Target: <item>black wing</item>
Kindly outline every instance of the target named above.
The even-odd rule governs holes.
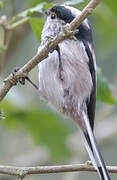
[[[82,41],[85,47],[85,49],[89,59],[89,68],[91,75],[93,84],[93,88],[90,96],[90,100],[87,100],[86,106],[87,104],[87,110],[90,123],[92,130],[94,127],[95,112],[96,100],[96,71],[95,66],[96,62],[95,61],[95,57],[93,55],[94,51],[93,53],[93,44],[92,35],[92,31],[88,23],[88,26],[85,26],[87,25],[82,23],[78,28],[79,29],[79,33],[76,34],[76,38],[81,41]],[[91,50],[89,46],[89,44],[91,46]]]
[[[95,113],[96,99],[96,72],[94,62],[95,64],[94,60],[96,59],[94,59],[90,49],[88,43],[84,42],[85,47],[87,54],[89,58],[89,67],[93,83],[93,88],[90,96],[90,100],[88,101],[87,102],[87,109],[89,118],[90,124],[93,130],[94,126]]]

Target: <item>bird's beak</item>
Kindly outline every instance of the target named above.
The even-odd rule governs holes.
[[[51,12],[50,9],[47,9],[47,11],[46,9],[44,13],[48,16],[49,16]]]

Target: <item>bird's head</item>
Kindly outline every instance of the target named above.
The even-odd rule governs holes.
[[[52,22],[59,21],[63,22],[63,24],[69,23],[74,19],[76,15],[80,14],[80,11],[72,7],[60,5],[59,6],[55,6],[52,8],[45,11],[45,13],[47,16],[47,20],[50,20]]]

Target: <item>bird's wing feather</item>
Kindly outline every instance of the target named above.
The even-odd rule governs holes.
[[[96,101],[96,69],[95,60],[95,56],[94,52],[95,51],[91,52],[93,50],[93,46],[91,49],[90,46],[90,45],[87,41],[83,41],[86,51],[87,54],[89,59],[89,65],[88,63],[89,67],[89,68],[91,75],[93,84],[93,88],[91,93],[90,98],[87,102],[87,109],[89,120],[92,130],[93,130],[94,126],[95,111]]]
[[[75,35],[78,40],[82,41],[85,47],[85,50],[89,59],[89,64],[88,62],[90,72],[91,74],[93,84],[93,88],[90,96],[90,100],[87,100],[87,111],[90,123],[92,129],[93,131],[94,125],[95,112],[96,96],[96,62],[94,50],[93,45],[92,35],[92,31],[88,22],[88,19],[86,22],[80,23],[82,24],[78,27],[79,31],[76,35]]]

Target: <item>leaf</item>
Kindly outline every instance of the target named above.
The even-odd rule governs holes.
[[[116,18],[113,14],[111,10],[106,4],[102,3],[101,4],[99,8],[96,8],[95,12],[94,12],[96,15],[97,24],[95,30],[97,30],[98,35],[98,39],[101,41],[99,47],[101,51],[103,48],[103,53],[106,53],[107,55],[107,49],[109,50],[113,48],[112,44],[116,43],[116,37],[115,39],[117,32],[117,27]],[[111,21],[111,26],[110,24]]]
[[[24,17],[28,16],[31,17],[35,15],[36,14],[43,13],[43,9],[45,2],[43,2],[41,3],[36,6],[32,8],[30,8],[18,14],[19,17]]]
[[[53,6],[53,3],[41,2],[43,3],[41,3],[36,6],[32,8],[30,8],[18,14],[19,17],[28,17],[26,16],[30,17],[33,17],[39,14],[42,14],[43,13],[45,9],[50,8]]]
[[[42,2],[44,1],[42,0],[27,0],[29,7],[33,7]]]
[[[1,0],[0,3],[0,10],[3,8],[4,4]]]
[[[98,70],[97,75],[97,100],[99,100],[105,103],[110,104],[116,104],[117,102],[117,101],[112,94],[112,87],[107,80],[103,75],[101,71],[102,70]]]
[[[54,5],[54,3],[45,3],[44,6],[44,10],[52,8]]]
[[[65,5],[76,5],[80,3],[84,2],[84,0],[73,0],[69,1],[65,1],[64,4]]]
[[[18,131],[18,129],[21,130],[22,126],[28,132],[36,144],[40,145],[38,144],[46,145],[49,149],[51,153],[51,157],[55,160],[58,158],[64,158],[68,156],[70,154],[65,144],[67,136],[69,135],[70,131],[70,130],[67,125],[66,125],[61,121],[56,113],[53,113],[46,109],[45,110],[40,108],[34,107],[34,106],[29,109],[30,108],[23,109],[9,102],[4,101],[3,103],[2,101],[2,107],[4,110],[6,118],[4,122],[4,126],[5,124],[8,128],[12,128],[14,130]]]
[[[29,21],[33,31],[38,41],[40,42],[41,38],[41,34],[44,23],[44,20],[39,18],[31,18],[30,21]]]

